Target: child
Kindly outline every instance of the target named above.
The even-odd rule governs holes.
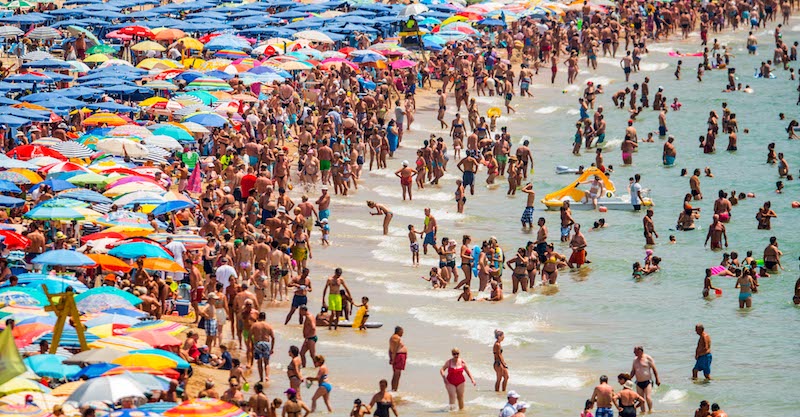
[[[782,181],[777,181],[776,184],[776,191],[774,191],[778,194],[782,194],[782,191],[784,187],[784,185]]]
[[[677,243],[675,235],[670,235],[669,238],[669,244],[673,244]]]
[[[272,402],[272,406],[270,407],[269,414],[270,415],[266,417],[277,417],[277,410],[281,408],[282,404],[282,400],[278,398],[274,398]]]
[[[320,220],[320,230],[322,234],[321,243],[324,246],[330,246],[329,237],[330,231],[330,227],[327,218]]]
[[[369,305],[368,307],[369,297],[362,297],[362,304],[356,306],[364,309],[364,313],[360,322],[361,323],[354,323],[354,325],[357,324],[359,330],[366,330],[366,324],[369,317]]]
[[[421,277],[421,279],[431,282],[433,289],[445,288],[445,284],[441,277],[439,273],[439,268],[433,266],[429,274],[429,278]]]
[[[679,111],[682,106],[682,102],[681,104],[676,96],[673,100],[671,107],[673,110],[674,111]]]
[[[232,378],[236,378],[240,380],[244,380],[244,374],[241,362],[238,358],[234,358],[232,361],[233,366],[230,371],[229,376],[229,380]]]
[[[680,80],[681,70],[682,60],[680,60],[677,62],[677,66],[674,74],[676,78],[676,80]]]
[[[351,410],[350,417],[363,417],[367,414],[371,413],[370,407],[367,405],[361,403],[363,402],[359,399],[355,399],[353,409]]]
[[[644,270],[639,262],[635,262],[632,266],[633,271],[632,276],[635,279],[640,279],[645,275],[645,271]]]
[[[583,412],[580,415],[580,417],[593,417],[593,415],[591,411],[594,407],[594,402],[590,399],[591,400],[586,400]]]
[[[421,237],[423,232],[416,232],[414,225],[408,225],[408,231],[409,229],[408,237],[410,241],[410,249],[412,256],[412,266],[419,266],[419,245],[417,239],[418,233]]]

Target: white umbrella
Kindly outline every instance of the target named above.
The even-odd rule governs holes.
[[[163,196],[163,191],[160,193],[142,191],[138,191],[123,195],[122,197],[117,198],[113,203],[119,207],[123,207],[132,202],[139,200],[146,200],[150,203],[156,203],[154,202],[162,203],[166,201]]]
[[[65,402],[80,405],[86,404],[94,401],[108,403],[115,403],[124,398],[145,398],[145,389],[135,381],[127,376],[123,375],[115,375],[113,376],[101,377],[90,379],[79,387],[69,396]]]
[[[86,146],[74,141],[65,141],[49,146],[53,149],[56,150],[63,155],[70,158],[87,158],[92,156],[95,152]]]
[[[334,42],[329,36],[319,31],[313,30],[307,30],[298,32],[293,35],[296,39],[305,39],[311,41],[323,43],[328,43],[333,44]]]
[[[208,129],[203,126],[193,122],[183,122],[182,125],[191,132],[194,133],[202,133],[200,134],[211,133]]]
[[[117,138],[108,138],[98,142],[96,146],[98,151],[101,151],[115,155],[124,156],[126,155],[132,158],[141,158],[148,155],[148,151],[146,147],[138,143],[129,140]]]
[[[40,51],[32,51],[25,54],[21,57],[23,61],[24,60],[36,61],[46,59],[54,59],[54,56],[49,53],[45,51]]]
[[[73,60],[69,61],[65,61],[73,68],[69,69],[72,71],[79,72],[89,72],[90,68],[84,63],[79,61]]]
[[[404,17],[408,17],[412,16],[419,15],[428,11],[430,11],[428,7],[422,4],[417,3],[413,3],[405,7],[397,16]]]
[[[0,26],[0,37],[11,37],[18,36],[24,33],[22,30],[16,27],[12,26],[4,25],[5,26]]]
[[[154,135],[145,139],[141,142],[148,147],[152,145],[160,148],[172,150],[179,150],[183,148],[178,141],[173,138],[169,136],[163,135]],[[169,155],[169,152],[166,153]]]
[[[48,40],[59,39],[63,37],[62,33],[58,30],[51,27],[44,26],[42,27],[37,27],[27,34],[27,37],[31,39]]]
[[[99,349],[92,349],[78,353],[63,361],[64,364],[73,365],[93,364],[111,362],[118,358],[126,355],[126,353],[116,350],[108,348],[101,348]]]

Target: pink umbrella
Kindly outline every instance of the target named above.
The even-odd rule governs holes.
[[[154,179],[146,177],[132,176],[129,176],[120,178],[109,184],[108,184],[107,188],[110,189],[124,184],[131,183],[145,183],[158,184]]]
[[[115,30],[115,31],[110,32],[105,36],[106,38],[124,40],[129,40],[133,39],[133,36],[124,34],[119,32],[119,30]]]
[[[392,69],[400,69],[411,68],[415,66],[417,64],[413,61],[404,59],[400,59],[400,60],[393,61],[390,65],[391,65]]]

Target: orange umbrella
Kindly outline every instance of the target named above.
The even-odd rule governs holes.
[[[26,102],[22,102],[22,103],[15,104],[10,107],[19,108],[23,108],[27,109],[44,111],[48,111],[49,109],[39,105]]]
[[[155,36],[155,40],[162,41],[173,41],[185,37],[186,33],[179,29],[173,29],[166,29],[158,30]]]
[[[102,125],[113,126],[122,126],[128,124],[126,120],[119,116],[115,114],[111,113],[96,113],[84,120],[83,124],[86,126],[98,126]]]
[[[174,272],[178,272],[183,273],[187,272],[182,266],[171,260],[159,258],[146,258],[143,262],[144,269],[159,271]]]
[[[101,266],[102,269],[111,271],[122,272],[129,272],[132,268],[132,267],[120,259],[110,255],[104,254],[88,254],[87,256]]]

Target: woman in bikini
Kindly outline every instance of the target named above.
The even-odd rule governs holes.
[[[471,285],[472,273],[472,263],[473,259],[472,254],[472,249],[468,246],[471,242],[471,237],[465,234],[462,238],[462,244],[460,248],[461,268],[465,279],[458,283],[455,289],[460,289],[463,285],[468,287]]]
[[[548,244],[547,249],[545,252],[545,257],[546,259],[542,268],[542,280],[543,284],[555,284],[558,276],[558,267],[560,258],[560,255],[556,253],[552,244]]]
[[[378,204],[373,201],[367,201],[367,204],[370,209],[375,209],[375,212],[370,212],[371,215],[384,215],[383,226],[383,234],[388,235],[389,226],[393,217],[393,213],[385,206],[381,204]]]
[[[750,308],[752,305],[752,293],[754,292],[756,285],[748,270],[744,273],[738,277],[735,287],[740,289],[739,297],[738,297],[740,309],[746,308]]]
[[[519,248],[516,255],[513,258],[506,262],[509,268],[513,268],[512,281],[512,292],[516,294],[521,285],[522,291],[527,291],[528,277],[527,267],[529,263],[525,248]]]
[[[313,358],[315,367],[318,367],[318,372],[316,377],[310,377],[306,380],[318,382],[318,388],[312,398],[311,413],[315,412],[317,400],[321,397],[324,401],[329,413],[333,413],[333,410],[330,404],[330,393],[332,390],[332,386],[328,381],[328,368],[325,364],[325,358],[321,355],[317,355]]]
[[[494,333],[496,341],[493,346],[493,354],[494,358],[493,367],[496,373],[495,391],[497,392],[506,391],[509,377],[509,373],[507,364],[503,356],[503,352],[502,343],[504,339],[504,332],[496,329]]]
[[[484,155],[484,163],[487,168],[488,175],[486,181],[487,184],[494,184],[494,180],[497,175],[499,175],[498,164],[494,156],[491,152],[486,152]]]
[[[290,347],[289,354],[291,358],[290,362],[287,367],[287,377],[288,377],[291,389],[295,390],[297,397],[300,398],[300,387],[304,379],[301,373],[301,359],[299,355],[300,349],[294,345]]]
[[[464,399],[465,381],[464,372],[468,376],[473,385],[476,385],[475,381],[468,368],[466,362],[460,358],[460,351],[456,348],[451,350],[452,358],[448,359],[440,370],[440,375],[442,376],[449,398],[449,407],[451,411],[456,411],[456,401],[457,399],[459,411],[464,409]]]
[[[306,416],[311,412],[307,406],[299,399],[299,391],[293,387],[285,391],[285,393],[287,396],[287,400],[283,407],[282,417],[300,417],[301,412],[305,411],[304,417]]]

